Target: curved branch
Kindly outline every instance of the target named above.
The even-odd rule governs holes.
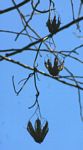
[[[0,14],[3,14],[16,9],[17,8],[18,8],[24,5],[30,1],[31,0],[25,0],[15,6],[13,6],[3,10],[0,10]]]
[[[36,73],[37,71],[38,73],[47,77],[49,77],[58,81],[59,81],[59,82],[64,84],[75,88],[80,88],[78,89],[83,90],[83,86],[82,88],[81,86],[70,83],[58,78],[58,76],[56,77],[51,76],[51,75],[36,69]],[[34,68],[31,67],[25,64],[20,63],[20,62],[7,57],[0,55],[1,58],[7,61],[18,65],[24,68],[34,71]]]
[[[20,49],[17,49],[17,51],[7,54],[6,55],[7,57],[15,55],[22,52],[35,45],[41,42],[43,42],[47,40],[48,39],[54,35],[52,34],[48,34],[48,35],[42,38],[40,38],[40,39],[35,41]],[[73,21],[72,21],[65,25],[60,28],[55,34],[57,34],[59,32],[64,30],[77,23],[78,22],[82,21],[83,19],[83,17],[79,17],[81,18],[78,18]]]

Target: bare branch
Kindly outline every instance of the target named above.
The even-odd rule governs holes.
[[[2,14],[15,10],[17,8],[21,7],[31,1],[29,0],[25,0],[15,6],[7,8],[8,9],[0,10],[0,14]]]
[[[21,49],[18,49],[18,51],[7,54],[6,55],[7,57],[15,55],[22,52],[26,50],[30,47],[35,45],[41,42],[43,42],[47,40],[47,39],[52,37],[52,34],[48,34],[48,35],[42,38],[41,38],[38,40],[34,42],[32,42],[26,46]],[[61,31],[62,31],[75,24],[78,22],[82,21],[83,19],[83,17],[81,17],[77,19],[73,21],[72,21],[69,23],[60,28],[55,34],[56,34]]]
[[[83,90],[83,87],[73,84],[69,82],[67,82],[59,78],[59,76],[55,77],[54,77],[51,75],[39,70],[36,68],[36,72],[38,72],[38,73],[47,77],[49,77],[58,81],[64,84],[72,87],[79,88],[81,90]],[[31,67],[27,65],[23,64],[18,61],[16,61],[10,58],[0,55],[0,57],[4,59],[5,60],[18,65],[24,68],[34,71],[34,68]]]

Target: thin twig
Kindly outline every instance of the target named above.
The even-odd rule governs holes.
[[[14,77],[13,75],[12,77],[12,81],[15,94],[16,92],[17,97],[23,89],[25,85],[28,81],[33,75],[33,73],[30,73],[26,79],[25,80],[23,84],[19,90],[17,91],[15,86]],[[19,83],[24,80],[22,79]]]

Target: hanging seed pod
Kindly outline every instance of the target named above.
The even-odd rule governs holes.
[[[52,64],[50,60],[48,59],[46,63],[45,61],[45,66],[49,72],[52,76],[57,76],[61,70],[62,70],[64,66],[64,61],[62,64],[58,65],[59,60],[57,59],[59,58],[55,57],[54,62],[54,64],[52,68]]]
[[[40,143],[42,143],[44,139],[47,134],[49,129],[48,128],[48,124],[47,120],[44,126],[41,125],[41,120],[38,118],[37,118],[34,125],[34,129],[31,122],[29,121],[27,126],[27,130],[33,138],[35,141],[35,142]]]
[[[57,76],[58,74],[58,59],[55,59],[54,62],[54,66],[52,66],[52,64],[50,60],[48,59],[46,63],[45,61],[45,66],[49,72],[52,76]]]
[[[48,28],[49,32],[53,34],[57,32],[60,26],[61,22],[60,23],[60,18],[58,16],[58,21],[56,20],[56,16],[54,16],[53,20],[48,19],[47,23],[46,24]]]

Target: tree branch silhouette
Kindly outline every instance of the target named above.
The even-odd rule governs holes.
[[[49,0],[47,3],[49,4],[44,6],[40,10],[42,3],[41,5],[41,0],[39,0],[35,2],[32,0],[25,0],[17,4],[15,0],[11,0],[14,6],[7,8],[3,10],[0,10],[0,14],[2,14],[4,19],[4,14],[16,10],[20,18],[20,20],[19,25],[20,23],[22,24],[22,28],[18,31],[14,31],[7,29],[0,29],[0,33],[15,35],[14,41],[17,42],[21,35],[21,38],[25,37],[27,38],[27,42],[23,47],[21,44],[21,48],[15,48],[1,49],[0,47],[0,62],[2,61],[6,61],[10,63],[12,63],[16,65],[20,68],[21,67],[29,71],[29,72],[26,78],[21,79],[17,84],[20,87],[17,89],[14,77],[14,74],[12,78],[12,82],[15,94],[18,95],[22,92],[25,86],[29,81],[29,80],[33,78],[33,82],[35,90],[35,99],[33,103],[29,108],[29,109],[33,109],[34,106],[35,110],[32,116],[32,117],[35,115],[40,118],[41,121],[42,119],[42,115],[40,110],[39,97],[39,96],[41,92],[38,87],[38,84],[37,79],[38,81],[41,74],[43,77],[50,78],[57,82],[74,88],[77,90],[78,98],[78,102],[80,110],[80,116],[83,122],[81,95],[80,91],[83,91],[83,75],[75,74],[65,63],[67,59],[69,59],[75,63],[77,63],[81,65],[83,65],[83,61],[80,57],[80,53],[82,53],[81,49],[83,48],[83,44],[81,42],[78,44],[74,45],[74,47],[70,49],[66,48],[65,43],[66,42],[63,43],[65,47],[64,49],[60,48],[61,49],[57,49],[56,38],[57,35],[62,33],[64,34],[64,31],[69,29],[70,27],[74,26],[78,27],[75,29],[79,31],[82,30],[80,25],[83,21],[83,14],[81,17],[81,13],[82,5],[79,6],[80,10],[76,10],[77,14],[79,14],[75,19],[75,8],[74,10],[75,3],[71,0],[70,1],[70,8],[72,11],[72,20],[71,20],[65,24],[62,25],[61,18],[61,17],[57,11],[57,8],[54,6],[58,7],[55,4],[53,0]],[[28,65],[28,59],[26,64],[19,59],[18,60],[13,56],[17,56],[18,53],[22,57],[24,52],[28,53],[29,52],[33,53],[34,57],[32,61],[32,66]],[[29,4],[30,1],[30,10],[29,14],[22,12],[24,11],[19,8],[27,4]],[[39,32],[35,27],[34,23],[36,20],[38,16],[39,26]],[[45,16],[46,18],[43,23],[43,27],[41,25],[42,21],[42,20],[41,16]],[[42,58],[43,70],[39,62],[39,58]],[[42,28],[42,33],[40,32],[40,25]],[[54,63],[50,58],[51,56],[54,60]],[[46,32],[43,32],[43,28],[44,26],[44,28]],[[43,69],[48,69],[44,72]],[[46,62],[45,57],[47,57],[47,61]],[[79,72],[79,67],[78,69],[78,74]]]
[[[0,14],[2,14],[7,13],[16,9],[20,7],[21,7],[31,1],[29,0],[25,0],[15,6],[10,7],[3,10],[0,10]]]

